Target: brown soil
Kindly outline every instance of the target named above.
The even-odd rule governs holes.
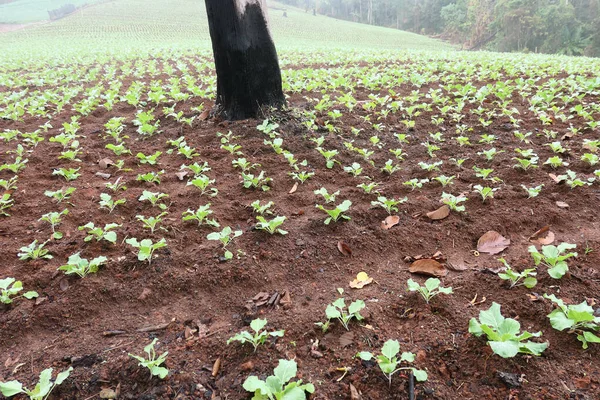
[[[280,122],[284,146],[300,160],[306,159],[316,174],[291,195],[292,182],[286,160],[263,144],[264,135],[256,130],[256,120],[223,124],[213,121],[196,121],[191,129],[161,117],[163,134],[141,141],[129,122],[125,131],[132,154],[163,151],[159,167],[137,166],[134,156],[124,157],[131,172],[102,171],[97,162],[104,157],[115,158],[100,135],[104,123],[112,116],[134,117],[135,108],[120,104],[110,113],[100,108],[82,120],[82,164],[58,161],[61,145],[44,141],[36,147],[19,179],[11,218],[0,218],[1,275],[23,280],[25,290],[38,290],[42,299],[35,301],[19,300],[0,311],[0,380],[17,379],[31,386],[42,369],[75,367],[71,377],[55,390],[52,399],[92,399],[103,388],[117,388],[125,399],[248,399],[241,385],[248,375],[268,376],[280,358],[296,358],[301,378],[316,385],[315,399],[350,399],[349,382],[362,392],[364,399],[407,399],[406,375],[397,374],[389,388],[376,366],[352,358],[360,350],[377,351],[387,339],[399,339],[402,350],[417,353],[416,367],[428,370],[430,380],[416,385],[417,399],[596,399],[600,393],[599,345],[584,351],[574,335],[553,330],[546,316],[553,308],[547,300],[532,301],[531,293],[554,293],[571,303],[599,297],[598,186],[574,189],[552,183],[545,167],[526,174],[512,168],[513,149],[520,146],[503,126],[507,121],[496,119],[488,131],[500,137],[495,148],[508,150],[486,165],[472,148],[459,147],[449,139],[438,154],[447,175],[457,175],[450,189],[434,183],[412,192],[401,182],[429,176],[415,164],[429,159],[420,143],[428,140],[428,133],[437,131],[426,112],[418,118],[401,170],[388,177],[343,147],[351,126],[366,128],[354,146],[368,147],[372,129],[360,117],[365,110],[346,113],[339,123],[344,129],[341,136],[327,135],[325,149],[338,149],[341,164],[362,163],[365,173],[380,182],[383,195],[409,198],[400,208],[400,224],[385,232],[379,227],[387,212],[369,205],[374,198],[355,186],[362,181],[344,172],[339,164],[328,170],[303,126],[295,118]],[[580,256],[569,262],[572,275],[556,282],[540,268],[538,287],[509,289],[489,269],[498,269],[497,256],[474,254],[477,239],[488,230],[496,230],[512,241],[502,256],[517,269],[531,266],[528,236],[549,223],[559,242],[577,243]],[[524,330],[542,333],[551,346],[541,357],[519,356],[506,360],[492,354],[485,341],[468,334],[468,321],[494,302],[501,304],[504,316],[518,318]],[[428,307],[418,295],[406,293],[406,279],[424,280],[409,273],[405,256],[432,255],[439,250],[447,259],[464,261],[470,268],[461,272],[451,271],[442,284],[454,287],[454,295],[436,297]],[[219,193],[215,198],[202,197],[174,175],[186,160],[180,155],[167,155],[165,141],[182,135],[200,152],[200,159],[208,162]],[[228,262],[220,262],[221,248],[205,238],[212,229],[181,222],[181,213],[210,201],[217,221],[245,232],[230,247],[245,254]],[[324,320],[324,308],[338,297],[337,288],[344,288],[345,298],[366,300],[365,325],[351,323],[352,343],[344,348],[337,339],[346,331],[337,323],[324,335],[313,323]],[[216,133],[230,130],[236,135],[246,158],[261,164],[274,183],[268,192],[243,189],[231,155],[221,148]],[[54,259],[26,262],[17,260],[18,249],[36,239],[44,241],[52,234],[49,225],[38,220],[42,214],[67,208],[71,211],[59,228],[65,238],[46,244]],[[226,345],[227,338],[242,330],[256,317],[267,318],[272,329],[285,329],[285,337],[261,346],[255,354],[250,346]],[[350,221],[325,225],[313,191],[322,186],[353,202]],[[166,364],[171,372],[166,380],[152,379],[127,353],[137,353],[156,336],[160,341],[159,352],[170,351]],[[248,205],[255,200],[275,201],[277,214],[289,217],[282,227],[290,233],[285,237],[252,230],[255,219]],[[152,233],[142,228],[135,215],[157,215],[159,210],[136,200],[144,189],[169,193],[169,213],[163,225],[169,230]],[[109,258],[108,264],[84,279],[66,276],[56,270],[76,251],[89,259],[102,254]],[[52,175],[53,166],[81,167],[82,178],[68,184],[77,188],[70,206],[55,204],[42,193],[65,186],[65,181]],[[99,193],[106,192],[104,179],[94,174],[99,171],[122,177],[129,189],[117,195],[128,200],[111,214],[98,208]],[[436,223],[416,214],[437,209],[442,191],[469,194],[466,214],[454,213]],[[470,169],[474,164],[490,166],[503,181],[496,198],[484,204],[470,186],[481,182]],[[87,242],[77,227],[91,221],[100,224],[119,222],[117,245]],[[139,261],[124,237],[166,239],[169,247],[158,251],[151,265]],[[290,292],[292,304],[285,307],[245,307],[258,292]],[[384,145],[372,159],[380,168],[397,142],[390,132],[379,133]],[[160,186],[135,182],[137,173],[165,170]],[[30,118],[21,123],[0,120],[0,129],[34,130],[41,122]],[[347,286],[359,271],[366,271],[376,282],[358,291]],[[510,388],[499,378],[498,371],[525,375],[520,388]],[[546,184],[539,198],[527,199],[520,185]],[[569,159],[575,172],[592,174],[579,160],[579,147],[574,147]],[[521,132],[543,129],[536,120],[524,115]],[[541,139],[532,139],[542,162],[551,154]],[[336,247],[341,239],[352,248],[352,257],[344,257]],[[399,117],[390,115],[385,125],[403,131]],[[289,100],[292,108],[305,107],[303,96],[295,95]],[[451,166],[451,158],[469,157],[462,170]],[[60,114],[46,137],[56,134],[66,115]],[[321,356],[311,353],[311,345],[318,339]],[[199,325],[207,330],[201,337],[190,333]],[[168,326],[144,332],[138,330],[171,322]],[[360,88],[355,97],[365,99],[369,92]],[[556,206],[557,199],[570,204],[567,210]],[[216,359],[222,360],[219,371],[211,373]],[[125,331],[118,336],[105,336],[104,331]],[[352,368],[341,381],[340,367]],[[1,143],[0,154],[15,147]],[[553,129],[563,132],[567,125],[558,123]],[[582,137],[591,138],[598,134],[586,130]],[[464,122],[477,125],[471,115]],[[594,251],[584,256],[586,246]]]

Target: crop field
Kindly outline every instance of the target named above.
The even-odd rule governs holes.
[[[557,56],[458,52],[446,44],[416,35],[317,17],[300,10],[271,4],[270,17],[279,52],[288,110],[268,113],[262,119],[231,122],[211,118],[216,83],[202,2],[166,1],[142,14],[139,0],[100,3],[58,22],[0,35],[0,334],[0,388],[35,387],[42,371],[52,368],[56,384],[49,399],[244,399],[270,375],[281,385],[302,379],[302,386],[289,385],[286,399],[302,399],[307,389],[311,399],[407,399],[412,375],[418,399],[596,399],[600,394],[600,223],[596,213],[600,202],[600,60]]]

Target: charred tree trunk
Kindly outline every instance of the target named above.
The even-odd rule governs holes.
[[[279,108],[285,104],[285,98],[282,91],[281,75],[276,50],[268,28],[265,0],[205,0],[217,76],[217,113],[229,120],[236,120],[257,117],[262,107],[269,106]]]

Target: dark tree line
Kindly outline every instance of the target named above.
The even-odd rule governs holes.
[[[422,34],[440,36],[461,44],[468,49],[483,49],[503,51],[522,51],[579,55],[600,56],[600,0],[279,0],[282,2],[336,18],[406,30]]]

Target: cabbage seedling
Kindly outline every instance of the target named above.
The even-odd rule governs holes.
[[[146,217],[142,215],[136,215],[136,219],[137,219],[143,223],[143,227],[151,230],[151,233],[154,233],[155,229],[157,228],[158,224],[162,222],[162,217],[168,214],[167,212],[163,212],[161,213],[155,217],[154,216]],[[166,229],[161,227],[161,229],[167,230]]]
[[[90,222],[85,225],[77,227],[79,231],[86,230],[88,235],[84,240],[86,242],[96,239],[97,242],[103,239],[111,243],[116,244],[117,236],[116,232],[112,232],[113,229],[123,226],[118,224],[114,223],[105,224],[104,228],[96,227],[93,222]]]
[[[243,180],[241,182],[244,188],[260,188],[264,191],[271,190],[269,185],[273,178],[265,177],[265,172],[261,171],[257,176],[256,175],[243,172],[241,174]]]
[[[549,245],[542,246],[542,252],[540,253],[535,246],[529,246],[528,250],[533,259],[536,266],[543,264],[548,268],[548,274],[555,279],[561,279],[568,271],[568,265],[566,261],[567,260],[578,255],[576,252],[564,253],[568,250],[577,248],[576,244],[562,243],[557,246]]]
[[[400,351],[400,346],[398,340],[387,340],[382,347],[380,355],[376,356],[369,352],[360,352],[355,356],[366,361],[370,361],[375,357],[381,371],[388,380],[389,385],[391,386],[392,376],[397,372],[403,370],[412,370],[416,380],[420,382],[426,381],[428,377],[426,371],[417,369],[413,367],[398,367],[402,362],[411,363],[415,361],[415,355],[411,352],[403,352],[398,360],[398,355]]]
[[[54,257],[49,254],[48,250],[44,248],[47,242],[47,241],[38,245],[38,241],[34,240],[30,245],[22,247],[19,250],[18,256],[20,260],[27,260],[29,259],[34,260],[42,258],[47,259],[51,259]]]
[[[327,225],[332,221],[337,222],[341,218],[345,220],[349,220],[352,219],[348,216],[343,214],[344,212],[348,211],[352,203],[350,200],[345,200],[335,208],[331,210],[326,209],[321,205],[316,205],[316,208],[326,212],[330,216],[324,220],[324,224]]]
[[[489,309],[480,311],[479,320],[472,318],[469,323],[469,332],[477,337],[486,335],[490,346],[494,353],[504,358],[510,358],[515,356],[519,353],[528,354],[539,356],[548,347],[548,343],[538,343],[526,340],[532,337],[539,337],[543,334],[540,332],[534,333],[524,332],[519,335],[520,327],[520,323],[516,320],[502,316],[499,304],[494,302]]]
[[[589,343],[600,343],[600,337],[593,332],[600,332],[600,317],[595,316],[593,308],[584,301],[577,305],[565,305],[563,301],[557,298],[554,294],[550,295],[544,294],[544,298],[551,300],[558,307],[548,315],[553,328],[560,331],[568,330],[569,334],[573,332],[577,333],[577,339],[582,342],[582,348],[587,349]]]
[[[286,219],[286,216],[278,216],[270,220],[266,220],[263,216],[260,215],[256,217],[259,222],[255,225],[256,229],[264,230],[271,234],[278,233],[285,236],[288,232],[279,228],[283,224]]]
[[[4,193],[0,198],[0,215],[5,216],[10,216],[10,214],[5,210],[9,210],[14,204],[14,200],[11,197],[11,193]]]
[[[48,222],[51,226],[53,233],[52,237],[57,240],[63,237],[62,233],[55,230],[56,226],[60,224],[62,220],[62,216],[66,215],[69,213],[68,209],[65,209],[61,212],[52,212],[44,214],[38,221],[43,221]]]
[[[480,185],[477,185],[473,186],[474,191],[480,194],[482,198],[482,202],[485,202],[489,197],[490,199],[494,197],[494,191],[495,193],[498,189],[499,188],[484,187]]]
[[[401,204],[407,201],[407,197],[400,199],[392,199],[394,198],[388,199],[383,196],[379,196],[376,201],[371,201],[371,205],[375,207],[379,206],[380,207],[386,210],[387,213],[391,215],[392,212],[398,212],[398,208],[397,205]]]
[[[465,206],[460,206],[459,204],[469,199],[463,195],[456,196],[443,192],[441,198],[442,203],[447,205],[451,210],[459,212],[465,212]]]
[[[365,319],[360,315],[360,311],[365,308],[365,304],[363,300],[357,300],[353,302],[346,308],[345,302],[345,298],[338,298],[337,300],[327,306],[325,312],[328,321],[325,323],[317,323],[316,325],[322,327],[325,331],[329,325],[331,320],[337,319],[344,327],[346,330],[350,330],[348,326],[353,317],[358,321]]]
[[[243,384],[243,388],[249,392],[254,393],[253,399],[260,400],[283,399],[306,400],[306,393],[314,393],[315,389],[313,385],[309,383],[302,386],[302,380],[292,382],[288,382],[297,375],[297,363],[293,360],[285,360],[281,359],[274,371],[274,375],[267,377],[265,381],[261,380],[255,376],[251,376],[246,379]]]
[[[169,196],[168,194],[159,192],[152,192],[144,190],[141,195],[138,199],[138,201],[148,201],[153,205],[151,206],[156,206],[160,209],[162,210],[166,210],[167,206],[163,203],[159,203],[160,200],[168,198]]]
[[[498,273],[498,277],[502,279],[510,282],[510,288],[516,287],[521,285],[527,288],[532,288],[537,285],[537,280],[535,277],[537,274],[535,268],[530,269],[526,269],[522,272],[518,272],[512,269],[512,267],[508,264],[504,258],[497,259],[504,265],[506,269],[504,272]]]
[[[182,221],[196,221],[200,227],[203,224],[215,227],[220,227],[219,223],[214,219],[207,218],[214,212],[210,208],[210,202],[207,205],[201,206],[196,210],[189,209],[182,213]]]
[[[152,260],[153,254],[156,250],[167,246],[166,240],[163,238],[159,241],[155,243],[150,239],[144,239],[140,242],[135,238],[128,238],[125,242],[133,247],[138,249],[138,261],[144,261],[148,260],[150,266]]]
[[[269,336],[274,337],[283,337],[285,331],[283,330],[268,332],[267,330],[263,330],[267,323],[267,319],[255,319],[251,321],[250,326],[254,333],[251,333],[247,331],[243,331],[235,335],[227,340],[228,346],[231,342],[236,341],[240,342],[242,345],[246,343],[251,343],[254,348],[255,353],[259,345],[264,344]]]
[[[67,169],[65,168],[61,168],[57,169],[54,169],[52,175],[56,175],[61,176],[67,181],[72,181],[77,179],[81,174],[77,172],[81,169],[79,168],[76,169],[72,168]]]
[[[101,265],[105,263],[108,259],[104,256],[100,256],[88,261],[88,259],[81,258],[79,252],[70,256],[66,265],[59,267],[58,270],[64,271],[66,275],[75,274],[82,278],[91,273],[96,273]]]
[[[73,187],[66,187],[68,188],[63,188],[59,190],[55,191],[46,190],[44,193],[45,196],[50,197],[56,201],[57,203],[61,203],[63,201],[68,201],[73,193],[77,190]]]
[[[542,185],[537,185],[539,186],[529,188],[524,185],[521,185],[522,188],[527,192],[528,196],[528,198],[532,198],[537,197],[540,193],[544,185],[545,184],[540,184]]]
[[[400,166],[399,165],[395,165],[393,164],[393,160],[389,159],[388,159],[385,164],[384,167],[381,168],[381,171],[388,173],[390,175],[399,170],[400,170]]]
[[[339,190],[333,193],[329,194],[326,188],[322,187],[319,189],[314,191],[315,196],[316,195],[321,195],[324,199],[326,203],[330,203],[335,202],[336,196],[340,194]]]
[[[241,236],[243,232],[240,230],[232,231],[231,227],[227,226],[220,232],[215,232],[208,234],[206,238],[209,240],[216,240],[220,241],[222,245],[225,250],[224,256],[226,260],[233,258],[233,253],[226,249],[227,245],[235,238]]]
[[[159,162],[158,161],[159,156],[163,153],[160,151],[156,151],[154,154],[146,156],[145,154],[141,153],[142,152],[137,153],[136,157],[138,158],[140,163],[143,164],[155,165]]]
[[[358,176],[362,173],[363,169],[361,168],[360,164],[355,162],[351,166],[347,166],[343,168],[345,172],[346,172],[354,176],[354,177]]]
[[[193,186],[201,191],[201,196],[207,193],[210,197],[214,197],[218,195],[218,189],[214,188],[210,188],[208,187],[216,182],[213,178],[212,180],[207,176],[202,174],[200,175],[196,175],[192,180],[188,181],[187,186]]]
[[[445,287],[441,286],[440,280],[436,278],[430,278],[425,281],[424,286],[420,286],[419,284],[411,279],[407,280],[408,291],[414,292],[416,291],[423,297],[427,304],[429,304],[430,300],[435,296],[439,294],[444,294],[448,295],[453,293],[452,287]]]
[[[0,279],[0,303],[7,304],[11,304],[16,298],[23,297],[27,299],[32,299],[37,297],[40,295],[34,291],[30,291],[26,292],[22,295],[16,296],[19,292],[23,290],[23,285],[21,281],[16,281],[16,278],[9,277],[4,279]]]
[[[161,183],[160,177],[163,173],[164,175],[164,170],[160,170],[162,171],[154,172],[149,172],[145,174],[138,174],[136,178],[137,181],[140,181],[150,183],[154,183],[158,185]]]
[[[106,193],[101,193],[100,195],[100,199],[99,203],[100,205],[100,209],[105,208],[109,210],[109,214],[113,212],[116,207],[117,206],[125,203],[127,199],[122,199],[114,200],[111,198],[113,197]]]
[[[73,367],[69,367],[68,369],[58,374],[54,382],[51,381],[53,369],[49,368],[42,371],[39,376],[39,381],[32,391],[24,387],[21,382],[15,380],[4,382],[0,382],[0,392],[7,397],[11,397],[21,393],[27,395],[30,400],[43,400],[47,399],[53,389],[64,382],[68,377],[73,369]]]
[[[298,172],[290,172],[289,175],[295,180],[297,180],[301,182],[301,183],[305,183],[308,179],[315,175],[315,173],[314,172],[304,171],[300,171]]]
[[[379,193],[374,189],[380,185],[381,184],[374,182],[370,182],[368,183],[362,183],[356,186],[359,188],[363,189],[364,192],[368,194],[373,193]]]
[[[155,349],[155,346],[159,339],[154,338],[152,342],[145,347],[144,346],[144,351],[147,355],[148,358],[143,357],[128,353],[129,356],[140,362],[137,364],[146,368],[150,371],[150,376],[157,376],[161,379],[163,379],[167,376],[169,372],[167,368],[161,366],[166,360],[168,353],[168,351],[161,354],[157,356]]]

